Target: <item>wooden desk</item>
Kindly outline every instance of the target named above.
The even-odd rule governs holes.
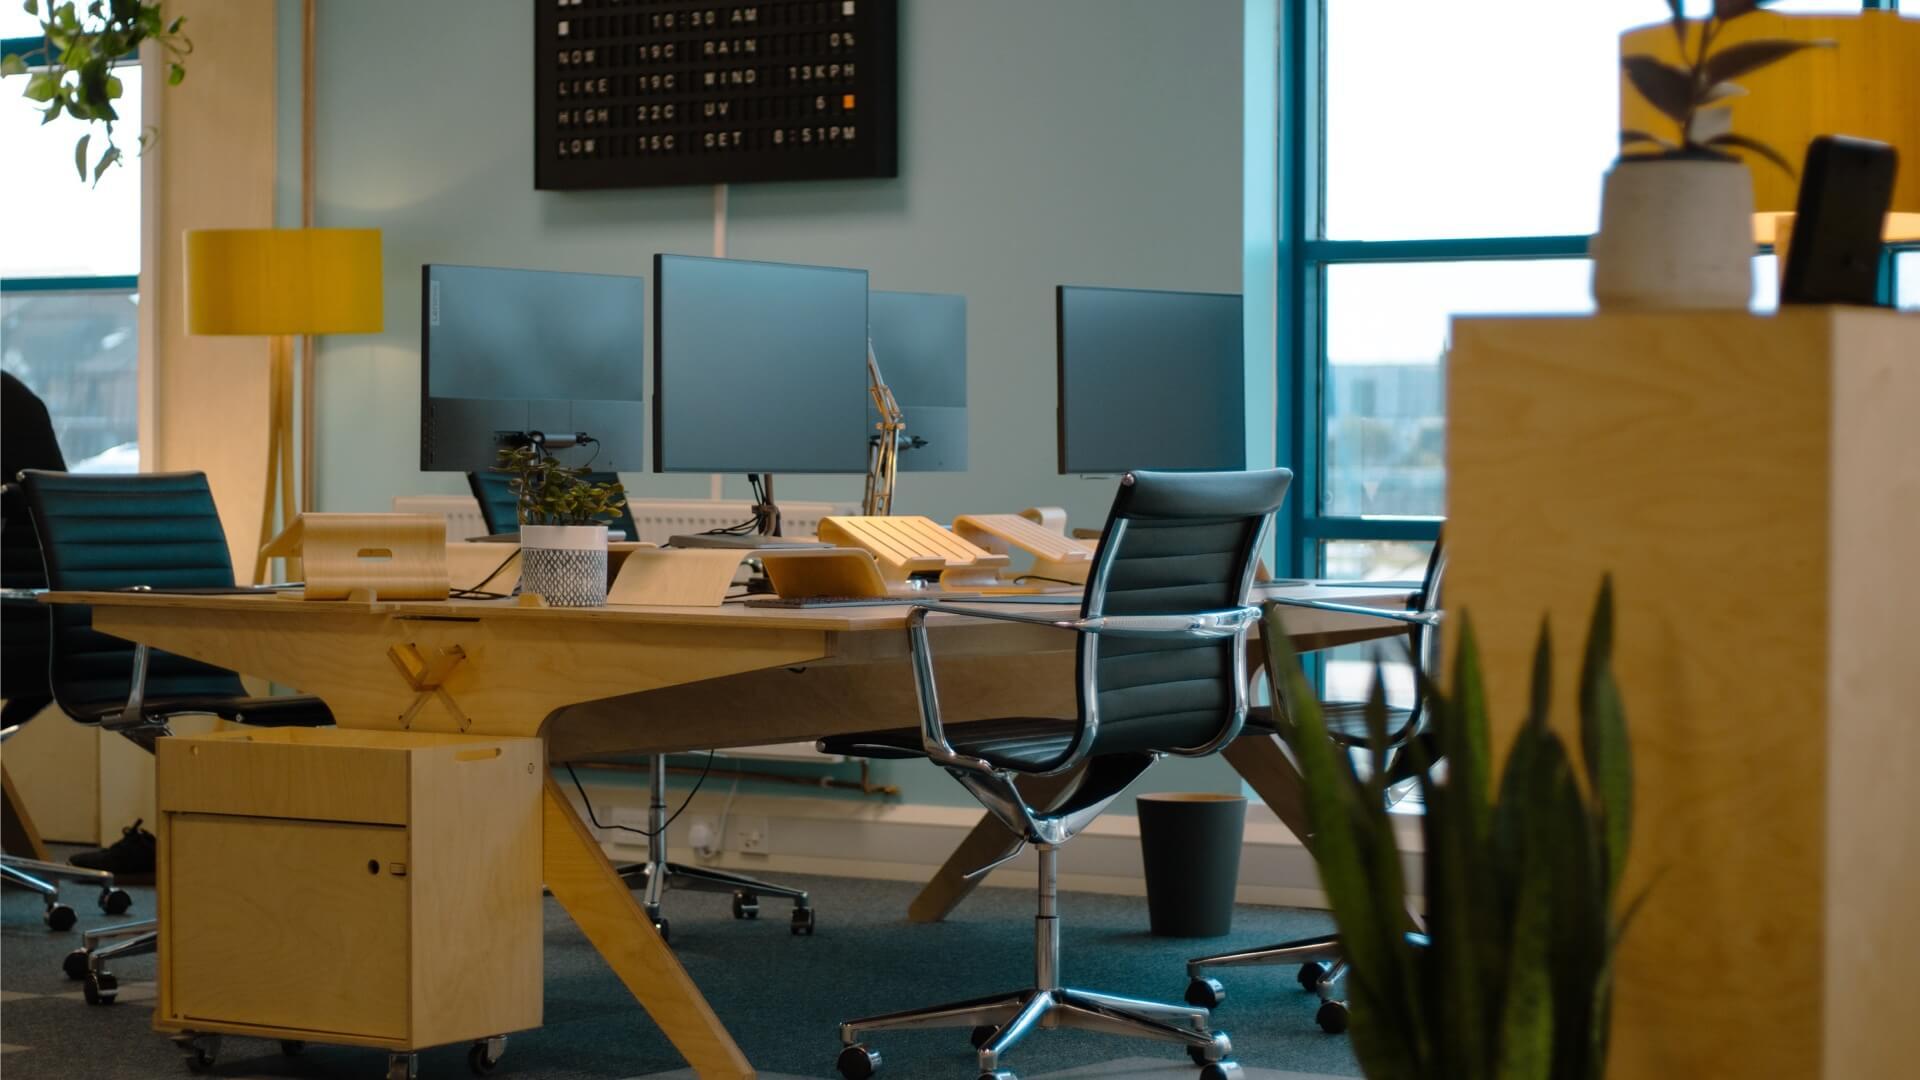
[[[584,609],[520,607],[509,601],[311,602],[276,596],[179,596],[121,593],[50,594],[49,602],[91,604],[96,630],[298,688],[325,700],[340,727],[544,736],[550,764],[612,753],[658,753],[788,741],[918,722],[907,654],[905,606],[799,609],[622,607]],[[547,887],[701,1077],[751,1077],[753,1069],[610,864],[548,771],[544,796],[544,873]],[[1045,628],[936,615],[929,622],[948,723],[1003,715],[1070,715],[1074,709],[1073,635]],[[1291,771],[1271,738],[1247,738],[1229,750],[1227,757],[1290,825],[1300,820]],[[976,854],[1004,849],[1011,835],[989,819],[969,837],[914,906],[915,918],[940,918],[971,889],[959,873],[987,861]],[[1400,628],[1361,617],[1299,610],[1289,619],[1297,648],[1311,649],[1391,635]],[[1398,607],[1405,590],[1293,587],[1287,594]]]

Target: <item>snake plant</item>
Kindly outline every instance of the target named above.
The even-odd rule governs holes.
[[[1610,580],[1602,584],[1591,622],[1579,687],[1581,763],[1549,721],[1551,642],[1544,622],[1538,639],[1527,715],[1497,777],[1493,773],[1484,682],[1471,622],[1463,617],[1449,688],[1428,687],[1426,735],[1408,745],[1424,796],[1425,941],[1412,937],[1407,885],[1387,808],[1384,769],[1364,776],[1333,741],[1272,609],[1265,637],[1293,716],[1285,734],[1304,775],[1313,834],[1310,842],[1347,957],[1352,1040],[1361,1065],[1370,1080],[1600,1080],[1605,1072],[1614,951],[1632,913],[1616,914],[1631,825],[1632,772],[1621,698],[1610,667],[1614,604]],[[1385,747],[1387,717],[1383,686],[1377,672],[1366,716],[1375,748]]]

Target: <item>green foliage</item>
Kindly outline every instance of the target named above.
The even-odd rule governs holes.
[[[23,10],[41,20],[43,43],[39,49],[0,57],[0,76],[28,75],[22,95],[41,106],[44,125],[65,114],[90,126],[96,122],[103,124],[104,144],[90,170],[95,186],[108,168],[123,161],[123,153],[114,142],[114,123],[120,118],[114,104],[122,97],[123,83],[111,74],[114,62],[137,51],[143,42],[153,40],[166,52],[169,85],[176,85],[186,76],[182,60],[192,52],[192,42],[181,33],[185,18],[165,19],[160,2],[147,3],[140,0],[92,0],[81,13],[72,1],[48,5],[43,15],[40,0],[25,0]],[[86,182],[92,131],[79,137],[75,149],[75,166],[81,181]],[[155,131],[150,127],[139,139],[143,151]]]
[[[1348,753],[1334,743],[1280,624],[1280,605],[1269,606],[1263,638],[1292,722],[1280,726],[1304,776],[1313,850],[1347,958],[1352,1040],[1370,1080],[1601,1080],[1605,1071],[1614,950],[1626,923],[1614,916],[1632,825],[1632,771],[1621,699],[1612,674],[1613,598],[1609,580],[1602,584],[1590,626],[1580,680],[1581,777],[1566,743],[1549,725],[1551,641],[1543,624],[1536,651],[1528,712],[1498,778],[1492,772],[1485,690],[1471,621],[1463,619],[1449,690],[1427,685],[1427,735],[1407,744],[1425,799],[1423,834],[1428,945],[1411,940],[1408,898],[1385,798],[1384,768],[1362,778]],[[1376,763],[1385,760],[1387,720],[1383,683],[1377,678],[1366,716]],[[1444,762],[1445,780],[1435,779],[1435,762]]]
[[[619,513],[627,501],[622,483],[593,484],[586,481],[587,467],[564,467],[534,447],[501,449],[495,471],[513,474],[510,485],[518,500],[517,516],[520,523],[528,525],[589,525],[604,524]]]
[[[1653,107],[1677,123],[1680,135],[1678,142],[1643,130],[1626,130],[1621,133],[1622,148],[1648,143],[1660,149],[1655,157],[1710,157],[1737,161],[1728,151],[1732,147],[1757,153],[1793,176],[1791,163],[1776,150],[1750,137],[1724,131],[1709,132],[1708,114],[1722,111],[1707,109],[1715,103],[1747,92],[1731,80],[1750,73],[1808,48],[1834,46],[1831,40],[1806,41],[1767,39],[1742,42],[1713,53],[1713,42],[1728,22],[1756,11],[1770,0],[1715,0],[1712,14],[1703,21],[1697,52],[1688,58],[1689,34],[1681,0],[1668,0],[1672,26],[1685,66],[1676,66],[1644,54],[1623,58],[1623,68],[1631,84]]]

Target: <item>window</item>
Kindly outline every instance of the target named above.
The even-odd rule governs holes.
[[[1903,310],[1920,310],[1920,249],[1899,252],[1895,257],[1894,290],[1896,306]]]
[[[115,69],[124,86],[115,133],[128,163],[108,170],[96,186],[81,182],[74,166],[74,145],[83,128],[64,117],[44,127],[34,105],[20,96],[24,75],[0,79],[0,145],[7,147],[7,168],[0,171],[0,204],[7,208],[0,254],[0,366],[23,381],[46,401],[68,467],[81,471],[133,472],[138,470],[137,274],[139,270],[140,190],[137,145],[140,126],[141,75],[137,64],[123,63]],[[10,3],[0,28],[7,35],[37,35],[37,23]],[[38,36],[8,37],[3,51],[28,55],[42,47]]]
[[[1618,149],[1618,34],[1668,17],[1664,0],[1552,5],[1550,17],[1537,0],[1324,0],[1282,8],[1281,248],[1293,256],[1282,264],[1279,308],[1299,333],[1282,345],[1283,382],[1297,406],[1281,433],[1297,471],[1282,561],[1294,572],[1346,578],[1415,578],[1445,515],[1445,358],[1448,319],[1454,315],[1584,313],[1592,310],[1586,242],[1597,225],[1601,177]],[[1920,250],[1897,256],[1895,282],[1900,304],[1920,306]],[[1754,260],[1754,309],[1771,311],[1777,300],[1777,264],[1763,252]],[[1890,0],[1782,0],[1773,11],[1846,12],[1893,5]],[[1328,678],[1360,654],[1328,656]],[[1690,15],[1705,14],[1710,0],[1687,0]]]

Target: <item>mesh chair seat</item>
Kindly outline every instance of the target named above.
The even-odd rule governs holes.
[[[256,727],[307,727],[331,725],[333,721],[329,708],[316,697],[263,697],[215,695],[156,696],[143,701],[143,713],[151,718],[187,714],[208,714]],[[72,718],[82,723],[97,723],[122,711],[125,703],[98,702],[67,709]]]
[[[1320,703],[1321,712],[1331,739],[1340,745],[1361,748],[1368,746],[1370,739],[1365,717],[1366,702],[1335,701]],[[1269,706],[1250,706],[1242,734],[1277,734]],[[1390,707],[1386,710],[1386,729],[1390,736],[1404,729],[1412,714],[1410,709]]]
[[[1026,772],[1045,772],[1063,761],[1080,724],[1078,719],[1013,717],[948,724],[944,730],[953,748],[963,754],[980,758],[995,766]],[[904,727],[836,736],[820,739],[819,748],[829,754],[888,759],[925,757],[920,729]]]

